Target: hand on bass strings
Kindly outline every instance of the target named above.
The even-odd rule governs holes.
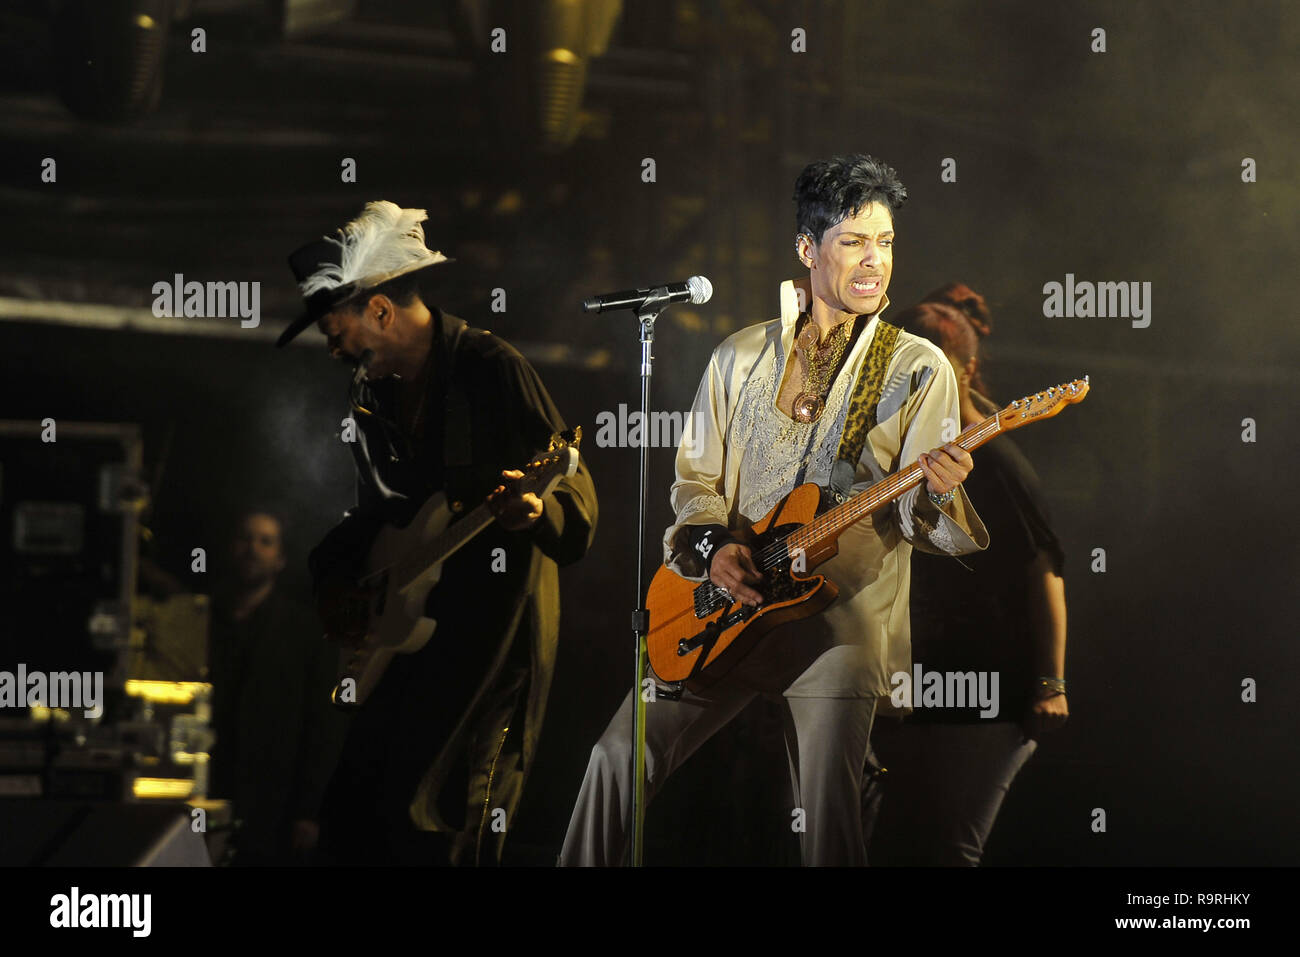
[[[751,587],[762,582],[763,576],[754,564],[749,546],[733,542],[725,545],[713,556],[709,576],[713,584],[724,589],[737,601],[743,604],[757,606],[764,602],[763,595]]]
[[[968,476],[973,468],[973,461],[970,453],[955,443],[949,444],[922,454],[918,457],[917,463],[926,477],[928,490],[935,495],[943,495],[960,485]]]
[[[524,473],[519,470],[511,469],[502,471],[502,478],[506,481],[495,489],[488,499],[489,506],[496,516],[498,524],[509,531],[522,531],[532,526],[543,514],[543,501],[534,493],[519,494],[514,487],[514,481],[523,477]]]

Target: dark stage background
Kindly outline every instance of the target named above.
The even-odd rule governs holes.
[[[67,38],[40,22],[41,2],[5,12],[0,101],[0,348],[8,418],[140,422],[148,473],[161,469],[147,554],[187,582],[190,548],[222,542],[229,508],[267,498],[289,507],[297,586],[306,550],[351,502],[351,458],[338,440],[348,371],[329,362],[314,331],[285,351],[270,344],[299,303],[284,257],[380,198],[429,210],[428,243],[459,260],[439,274],[443,307],[516,343],[533,361],[570,424],[583,424],[602,513],[593,552],[564,573],[562,650],[541,753],[506,854],[513,863],[553,863],[591,747],[629,685],[637,449],[596,447],[596,415],[638,402],[636,330],[628,312],[592,318],[577,310],[584,295],[704,273],[715,285],[709,305],[672,308],[658,324],[655,408],[685,411],[711,349],[731,331],[778,314],[777,284],[794,276],[792,183],[806,162],[843,152],[872,152],[898,168],[911,197],[900,215],[891,298],[895,312],[947,280],[965,281],[989,298],[995,321],[986,376],[998,401],[1090,374],[1088,401],[1016,438],[1041,475],[1068,560],[1070,723],[1045,741],[1012,788],[985,859],[988,864],[1295,864],[1300,857],[1294,604],[1297,369],[1296,295],[1300,17],[1289,4],[776,2],[576,3],[575,50],[613,13],[608,49],[588,55],[577,80],[530,69],[547,32],[528,4],[360,2],[350,19],[285,38],[257,3],[184,3],[170,30],[156,107],[125,123],[73,114],[54,91]],[[653,863],[798,863],[775,706],[758,702],[685,765],[649,812],[646,858]],[[153,284],[178,274],[202,281],[260,281],[263,325],[244,331],[236,320],[152,319]],[[1043,284],[1075,279],[1152,283],[1152,323],[1043,317]],[[673,450],[653,451],[651,540],[667,525]],[[507,28],[507,53],[488,51],[490,27]],[[1258,681],[1258,703],[1241,702],[1243,679]],[[206,29],[206,53],[191,52],[192,28]],[[1092,833],[1092,809],[1107,810],[1107,832]],[[341,162],[356,159],[356,183],[340,182]],[[44,158],[57,160],[57,182],[41,182]],[[791,51],[793,29],[806,30],[807,53]],[[956,159],[956,182],[940,181],[944,158]],[[1106,549],[1106,572],[1090,571],[1095,548]],[[492,289],[506,290],[506,311],[491,311]],[[1255,420],[1258,441],[1243,442],[1243,419]],[[1257,163],[1257,182],[1242,182],[1246,157]],[[655,159],[655,182],[642,181],[643,159]],[[1096,27],[1105,29],[1106,52],[1092,52]]]

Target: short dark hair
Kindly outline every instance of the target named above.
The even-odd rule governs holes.
[[[827,229],[856,214],[872,203],[880,203],[888,209],[892,219],[907,200],[907,192],[894,169],[875,157],[863,154],[854,154],[811,163],[805,167],[796,181],[794,199],[796,203],[796,234],[808,234],[818,245]]]
[[[372,297],[378,294],[385,295],[397,305],[404,308],[410,306],[417,298],[424,302],[421,286],[421,269],[395,278],[366,290],[349,299],[343,306],[353,314],[362,313]]]

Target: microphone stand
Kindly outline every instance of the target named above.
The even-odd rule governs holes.
[[[642,688],[648,667],[646,642],[649,628],[649,612],[643,603],[647,588],[645,577],[645,553],[649,468],[650,393],[653,359],[654,322],[671,301],[667,286],[653,289],[636,312],[639,325],[641,398],[640,464],[636,575],[636,603],[633,615],[635,662],[632,758],[633,786],[630,855],[630,867],[643,867],[643,841],[645,806],[645,731],[646,701]]]

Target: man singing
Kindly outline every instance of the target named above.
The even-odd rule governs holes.
[[[862,768],[877,701],[890,695],[892,674],[911,669],[908,604],[911,547],[951,556],[986,548],[987,532],[959,485],[973,468],[970,455],[952,443],[959,420],[957,383],[943,352],[927,340],[900,331],[880,320],[892,271],[896,215],[907,195],[894,170],[871,156],[856,155],[810,164],[797,179],[795,252],[809,275],[781,284],[781,318],[746,327],[715,349],[699,387],[677,461],[671,500],[677,519],[664,536],[666,564],[687,579],[710,580],[744,604],[762,604],[764,580],[743,540],[746,531],[797,485],[812,481],[850,495],[915,462],[927,481],[841,534],[837,556],[816,569],[837,584],[840,596],[824,613],[779,628],[704,696],[686,691],[678,701],[659,696],[646,707],[647,795],[653,795],[673,771],[758,694],[775,695],[784,704],[785,737],[805,865],[865,865],[860,802]],[[633,699],[630,693],[594,748],[561,853],[562,865],[618,865],[629,839],[632,780],[630,751]],[[878,398],[848,415],[860,374],[878,383]],[[858,434],[862,452],[837,465],[846,435]]]

